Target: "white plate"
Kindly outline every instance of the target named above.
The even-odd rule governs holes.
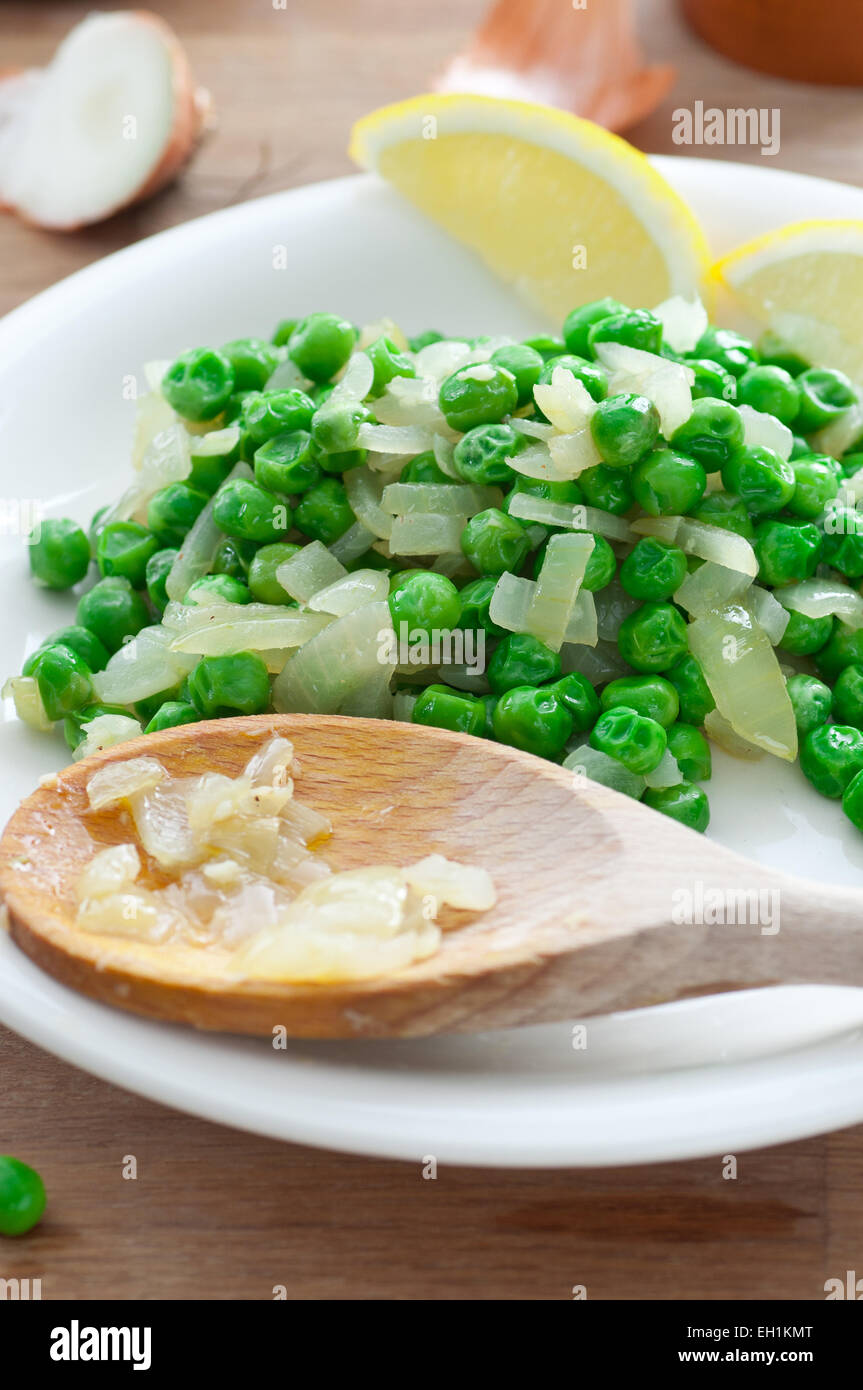
[[[5,939],[0,940],[0,1019],[32,1040],[98,1075],[191,1112],[278,1137],[365,1153],[501,1166],[614,1164],[730,1152],[863,1121],[863,990],[795,988],[707,999],[590,1021],[587,1050],[573,1050],[569,1025],[474,1037],[387,1043],[294,1044],[279,1052],[263,1041],[210,1036],[136,1019],[87,1000],[51,981]],[[165,357],[194,343],[268,332],[280,316],[334,308],[362,323],[388,313],[412,333],[433,325],[455,333],[529,332],[548,327],[520,305],[479,263],[372,177],[355,177],[292,191],[232,208],[146,240],[64,281],[0,321],[0,430],[3,497],[36,498],[83,520],[124,485],[133,409],[127,386],[147,359]],[[833,804],[817,798],[796,770],[774,762],[731,766],[719,756],[711,792],[714,837],[771,865],[837,882],[861,882],[863,843]],[[700,213],[716,252],[775,225],[810,216],[863,217],[863,191],[797,176],[714,161],[657,158],[656,163]],[[21,541],[5,536],[0,553],[2,667],[12,672],[45,632],[70,620],[69,598],[38,593],[28,584]],[[0,736],[2,820],[42,774],[65,762],[63,744],[22,730],[7,704]]]

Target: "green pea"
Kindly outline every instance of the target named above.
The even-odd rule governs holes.
[[[633,309],[614,313],[600,319],[588,329],[587,342],[590,355],[595,357],[597,347],[603,343],[615,343],[652,353],[658,353],[662,345],[663,326],[660,320],[650,311],[643,309]]]
[[[758,344],[759,353],[763,363],[782,368],[795,378],[808,368],[809,363],[785,343],[775,332],[768,330],[762,336]]]
[[[490,694],[480,697],[480,701],[484,708],[485,722],[483,733],[484,738],[494,740],[494,736],[493,717],[497,702],[496,696]]]
[[[179,698],[179,686],[175,685],[149,696],[143,698],[135,703],[133,707],[135,718],[144,726],[149,722],[163,704]]]
[[[589,505],[605,510],[614,515],[622,515],[632,507],[634,500],[629,473],[617,468],[610,467],[605,464],[599,464],[585,470],[579,474],[578,482],[584,497]]]
[[[459,622],[462,606],[459,591],[449,578],[435,572],[418,570],[411,572],[399,579],[391,591],[388,602],[392,619],[396,632],[400,632],[401,624],[407,624],[408,640],[417,635],[426,635],[433,631],[443,632],[455,629]]]
[[[145,570],[145,584],[150,600],[159,613],[163,613],[169,601],[166,589],[167,578],[179,553],[177,548],[165,548],[156,551],[148,560]]]
[[[662,788],[647,788],[642,799],[643,804],[702,834],[708,827],[710,817],[708,797],[703,789],[694,785],[687,780],[675,786]]]
[[[677,762],[683,777],[688,782],[710,780],[712,772],[712,761],[709,743],[698,727],[682,722],[674,722],[667,730],[667,747]]]
[[[227,535],[218,545],[212,565],[212,572],[228,574],[236,578],[245,579],[258,548],[256,543]]]
[[[235,388],[234,370],[229,359],[223,353],[211,348],[197,348],[184,353],[169,366],[161,382],[162,394],[175,412],[185,419],[197,422],[211,420],[224,410]]]
[[[754,527],[742,499],[722,490],[706,493],[701,501],[690,513],[693,519],[716,526],[742,536],[751,542],[754,538]]]
[[[22,669],[22,674],[26,676],[32,675],[34,666],[41,652],[49,647],[58,645],[66,647],[75,652],[92,672],[100,672],[107,664],[110,655],[98,637],[84,626],[72,625],[55,630],[41,642],[39,648],[28,657]]]
[[[273,492],[293,495],[305,492],[318,483],[323,476],[316,449],[313,444],[311,434],[303,429],[276,435],[255,451],[254,458],[255,480],[263,487]]]
[[[825,725],[814,728],[803,740],[800,749],[800,763],[803,773],[818,792],[831,799],[839,799],[855,776],[863,769],[863,733],[855,727],[837,724]]]
[[[112,509],[110,505],[106,504],[95,511],[91,519],[87,534],[91,558],[95,558],[99,535],[108,523],[108,517]]]
[[[795,478],[795,491],[787,506],[794,515],[808,520],[818,518],[838,493],[839,483],[833,463],[827,456],[810,455],[791,460]]]
[[[426,330],[423,332],[408,339],[409,347],[412,353],[419,353],[423,348],[445,340],[445,335],[435,330]]]
[[[272,604],[292,606],[295,602],[283,587],[276,577],[277,570],[301,548],[297,545],[285,542],[277,542],[260,547],[255,554],[248,569],[248,588],[255,601]]]
[[[530,347],[541,355],[544,362],[555,356],[560,355],[567,350],[566,345],[562,338],[556,338],[552,335],[540,334],[528,339],[523,340],[523,345]]]
[[[110,523],[100,533],[97,548],[97,562],[102,576],[121,576],[127,578],[135,588],[142,588],[146,583],[146,564],[159,548],[159,543],[154,534],[145,527],[132,521]]]
[[[234,372],[234,391],[260,390],[264,388],[267,382],[279,364],[280,359],[272,344],[257,338],[235,339],[221,347],[221,353],[229,360]]]
[[[553,687],[539,688],[531,686],[522,686],[509,689],[497,700],[492,716],[494,737],[500,742],[547,759],[556,759],[562,752],[573,731],[573,718],[565,704],[558,699]]]
[[[227,602],[237,604],[247,604],[251,597],[248,586],[238,579],[225,574],[208,574],[193,582],[183,599],[183,604],[208,604],[214,597],[223,599]]]
[[[853,508],[836,505],[828,508],[823,523],[823,542],[822,553],[824,562],[849,579],[858,580],[863,576],[863,516]]]
[[[737,451],[744,445],[744,425],[743,418],[735,406],[726,401],[708,398],[693,401],[692,415],[671,435],[671,442],[676,449],[699,462],[708,474],[723,468]]]
[[[319,463],[324,473],[339,475],[362,466],[366,462],[368,450],[358,448],[354,449],[319,455]]]
[[[664,755],[667,744],[665,729],[653,719],[639,714],[635,709],[624,706],[617,706],[607,710],[600,716],[589,737],[589,742],[592,747],[616,759],[633,772],[644,776],[656,768]]]
[[[243,391],[232,393],[224,410],[221,415],[221,424],[225,428],[240,421],[243,405],[247,397],[252,393]]]
[[[590,356],[589,337],[590,331],[593,326],[604,319],[628,312],[625,306],[611,296],[576,307],[568,314],[563,323],[563,336],[567,352],[582,357]]]
[[[680,706],[680,721],[690,725],[701,726],[708,713],[715,709],[715,701],[704,676],[700,663],[692,654],[688,652],[663,673],[666,679],[673,685],[677,692]]]
[[[316,450],[321,454],[342,454],[354,450],[357,445],[360,426],[371,421],[373,417],[369,409],[360,402],[333,400],[326,402],[316,410],[311,426],[311,440]]]
[[[822,538],[817,528],[809,522],[793,525],[774,519],[768,519],[757,524],[755,536],[755,549],[759,567],[759,579],[771,586],[780,586],[812,577],[819,561],[822,545]]]
[[[863,776],[859,772],[849,783],[842,796],[842,808],[844,813],[857,829],[863,829]]]
[[[211,496],[228,476],[240,455],[239,439],[236,428],[222,431],[215,431],[203,436],[191,436],[190,443],[191,470],[186,480],[193,489]]]
[[[203,657],[188,675],[188,698],[203,719],[219,718],[237,715],[250,715],[265,712],[270,702],[270,682],[266,664],[258,654],[251,652],[241,652],[231,655]]]
[[[293,388],[289,390],[274,392],[250,392],[244,399],[239,420],[241,431],[241,452],[246,461],[251,461],[259,448],[277,435],[309,430],[316,407],[315,401],[303,391]]]
[[[328,381],[346,364],[355,346],[357,331],[351,323],[337,315],[326,313],[313,313],[299,321],[288,342],[288,355],[304,375],[313,381],[321,383]]]
[[[660,672],[673,665],[687,650],[687,637],[686,624],[677,609],[668,602],[647,602],[623,620],[617,634],[618,648],[625,661],[638,672]]]
[[[635,498],[644,511],[653,516],[686,514],[702,500],[706,486],[706,474],[698,462],[672,450],[659,448],[653,451],[635,465],[632,471],[632,487]]]
[[[116,652],[124,643],[125,639],[134,635],[150,622],[150,616],[146,604],[140,594],[134,590],[128,580],[122,577],[110,577],[101,580],[79,600],[75,622],[93,631],[110,653]]]
[[[565,504],[577,505],[584,501],[583,493],[576,481],[552,481],[530,478],[523,475],[516,475],[513,487],[504,500],[504,509],[508,514],[512,498],[519,494],[525,494]]]
[[[800,395],[793,376],[781,367],[774,365],[760,365],[749,368],[739,380],[737,390],[738,404],[745,404],[758,411],[772,415],[787,427],[793,424],[798,414],[800,405]]]
[[[666,728],[675,722],[679,713],[679,698],[675,687],[666,679],[659,675],[622,677],[610,682],[603,690],[600,697],[602,711],[621,706],[625,706],[644,716],[652,719]]]
[[[863,729],[863,664],[852,664],[847,666],[839,673],[832,694],[832,714],[837,723]]]
[[[390,381],[397,377],[416,378],[416,366],[408,355],[400,351],[391,338],[381,334],[365,351],[372,363],[374,372],[372,386],[368,394],[370,398],[375,399],[381,395]]]
[[[453,480],[441,470],[432,451],[425,451],[411,459],[404,467],[399,476],[399,481],[405,483],[430,484],[452,484]]]
[[[696,358],[707,358],[714,361],[736,378],[741,378],[748,369],[759,362],[759,352],[751,341],[731,330],[709,326],[696,345],[692,355]]]
[[[515,687],[544,685],[548,682],[557,680],[561,675],[560,656],[533,635],[509,633],[501,640],[488,664],[487,677],[492,692],[498,696]]]
[[[49,719],[56,721],[93,700],[93,689],[90,669],[76,651],[68,647],[58,644],[42,649],[32,666],[32,673],[37,683],[42,704]]]
[[[510,483],[514,476],[508,460],[523,450],[527,442],[527,438],[508,424],[479,425],[465,433],[455,446],[453,462],[459,477],[469,483],[484,486]]]
[[[515,377],[517,393],[517,407],[523,407],[533,401],[533,388],[539,380],[544,364],[544,359],[541,353],[526,343],[518,343],[499,348],[493,352],[490,359],[492,363],[509,371]]]
[[[799,412],[796,422],[797,431],[802,434],[808,434],[824,428],[845,413],[858,399],[857,392],[848,377],[840,371],[828,368],[812,367],[801,373],[797,380],[800,402]]]
[[[518,572],[530,549],[529,539],[523,526],[517,521],[496,508],[489,508],[474,515],[467,523],[461,535],[461,549],[466,557],[481,574],[499,575],[507,571]]]
[[[654,447],[660,432],[660,417],[656,406],[645,397],[629,393],[618,393],[598,403],[590,423],[593,439],[606,465],[613,468],[627,468],[636,463]]]
[[[840,466],[842,477],[851,477],[863,468],[863,453],[851,451],[843,455]],[[836,460],[831,460],[828,455],[816,456],[827,464],[836,463]],[[807,442],[806,452],[808,457],[809,453],[809,447]]]
[[[309,395],[316,409],[326,402],[330,397],[335,389],[335,382],[326,382],[317,384],[309,388]]]
[[[826,723],[831,713],[833,697],[829,687],[815,677],[804,673],[796,673],[786,680],[786,687],[794,714],[799,738],[802,739],[814,729]],[[856,720],[844,719],[842,722],[856,724]],[[847,668],[853,670],[863,668]]]
[[[356,519],[349,503],[344,485],[336,477],[326,477],[303,494],[294,512],[294,523],[301,532],[311,539],[318,540],[327,546],[331,545],[354,524]]]
[[[600,701],[594,686],[582,673],[572,672],[546,687],[568,711],[572,718],[574,733],[583,733],[592,728],[600,714]]]
[[[150,499],[147,510],[147,523],[159,545],[165,547],[180,546],[208,501],[207,495],[181,482],[174,482],[160,489]]]
[[[504,635],[505,630],[491,620],[489,612],[490,605],[498,580],[492,576],[483,576],[466,584],[459,592],[460,612],[458,627],[467,630],[483,631],[489,635],[499,637]]]
[[[669,542],[652,537],[641,537],[622,563],[620,571],[621,585],[631,597],[644,601],[657,601],[668,599],[679,588],[687,574],[686,556],[681,549]]]
[[[820,651],[827,643],[833,631],[834,619],[831,615],[821,618],[810,618],[798,612],[789,611],[789,620],[779,644],[781,649],[795,655],[812,655]]]
[[[73,711],[64,718],[64,735],[66,743],[70,750],[74,752],[83,741],[86,736],[87,726],[93,719],[105,715],[116,715],[128,717],[128,711],[124,706],[94,703]]]
[[[161,730],[197,722],[201,717],[196,709],[192,704],[181,701],[165,701],[159,708],[147,724],[144,730],[146,734],[157,732]]]
[[[685,363],[696,374],[691,389],[693,399],[712,398],[734,404],[737,399],[737,385],[736,378],[718,363],[709,359],[691,359]]]
[[[518,407],[518,391],[514,375],[505,368],[491,362],[469,364],[458,369],[444,380],[439,391],[439,404],[448,424],[457,431],[467,431],[479,425],[495,423]]]
[[[484,733],[486,720],[485,708],[481,701],[465,693],[439,683],[425,688],[418,697],[412,710],[412,722],[424,725],[438,727],[482,737]]]
[[[576,379],[581,381],[594,401],[599,402],[608,395],[608,377],[604,368],[595,362],[573,354],[563,354],[549,359],[544,366],[539,378],[539,384],[551,384],[554,371],[559,368],[567,370]]]
[[[248,479],[233,479],[223,485],[215,497],[213,507],[213,518],[221,530],[240,539],[265,543],[290,529],[292,524],[291,510],[280,496]]]
[[[83,580],[87,574],[91,558],[90,542],[84,532],[75,522],[68,519],[47,519],[42,521],[28,542],[29,564],[34,582],[43,587],[55,590],[66,590]]]
[[[44,1185],[38,1173],[20,1160],[9,1155],[2,1155],[0,1159],[0,1235],[12,1237],[24,1234],[35,1226],[42,1217],[47,1202]]]
[[[272,343],[278,347],[286,346],[298,322],[295,318],[287,318],[279,321],[272,337]]]
[[[741,497],[751,515],[760,516],[779,511],[788,504],[794,494],[795,480],[793,466],[773,450],[760,446],[749,446],[737,450],[721,470],[722,481],[725,488]]]

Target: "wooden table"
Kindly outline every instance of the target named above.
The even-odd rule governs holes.
[[[740,1157],[737,1180],[723,1179],[721,1157],[649,1168],[569,1172],[441,1170],[436,1182],[423,1181],[418,1167],[300,1149],[231,1131],[172,1112],[80,1073],[0,1028],[0,1148],[33,1162],[48,1184],[51,1205],[43,1223],[26,1241],[0,1241],[0,1277],[42,1277],[44,1297],[267,1299],[283,1284],[290,1298],[568,1299],[573,1285],[586,1285],[589,1299],[824,1298],[824,1280],[863,1268],[863,1128]],[[260,193],[347,172],[347,126],[363,110],[419,91],[483,10],[482,0],[289,0],[287,11],[247,0],[174,0],[162,7],[187,43],[197,75],[216,95],[221,126],[182,181],[151,203],[98,228],[58,238],[0,219],[0,312],[111,250],[178,222]],[[701,99],[706,105],[780,107],[782,142],[773,165],[863,183],[859,92],[793,86],[738,69],[704,49],[678,22],[668,0],[642,0],[643,31],[650,55],[678,63],[679,81],[662,109],[631,134],[644,149],[672,152],[672,111]],[[0,64],[44,62],[65,29],[91,7],[87,4],[0,3]],[[758,150],[708,147],[693,153],[758,161]],[[138,1180],[122,1179],[124,1156],[137,1156]]]

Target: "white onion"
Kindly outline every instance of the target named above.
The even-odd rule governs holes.
[[[863,402],[857,402],[830,424],[811,437],[813,451],[830,455],[835,458],[839,458],[855,445],[863,433]]]
[[[142,466],[146,452],[157,435],[177,424],[177,417],[161,392],[161,380],[171,362],[147,363],[143,371],[151,389],[137,400],[131,460],[133,469],[137,472]],[[159,373],[151,380],[151,371]]]
[[[577,478],[581,473],[601,462],[601,455],[596,445],[589,427],[584,427],[575,431],[554,436],[547,441],[550,456],[558,477],[565,480]]]
[[[534,521],[544,525],[569,528],[580,531],[587,531],[620,541],[630,542],[634,539],[630,525],[625,519],[599,509],[579,504],[559,503],[527,493],[514,493],[509,505],[509,514],[521,520]]]
[[[500,576],[493,591],[489,607],[489,616],[492,622],[509,631],[522,633],[526,632],[528,617],[536,589],[535,581],[519,577],[507,571]]]
[[[452,373],[476,358],[476,352],[467,342],[452,340],[444,340],[424,347],[416,355],[416,367],[421,376],[430,378],[439,384]]]
[[[578,776],[585,777],[620,793],[639,799],[646,785],[644,777],[632,772],[621,763],[603,752],[585,743],[575,748],[563,761],[563,767]]]
[[[640,606],[640,601],[632,597],[621,585],[619,580],[616,576],[609,584],[595,594],[595,600],[599,638],[616,644],[617,634],[623,621]]]
[[[418,698],[417,694],[408,690],[398,690],[393,697],[393,719],[398,722],[412,722],[413,708]]]
[[[598,407],[583,382],[565,367],[553,367],[550,383],[537,384],[533,391],[535,401],[540,410],[559,433],[568,434],[585,430]]]
[[[775,597],[784,607],[812,619],[835,615],[848,627],[855,630],[863,628],[863,597],[855,590],[841,581],[813,578],[783,587],[775,591]]]
[[[597,616],[594,593],[581,589],[571,613],[563,640],[568,644],[579,644],[592,647],[597,644],[598,636]]]
[[[747,405],[739,405],[738,410],[744,422],[744,446],[749,447],[766,447],[777,453],[784,460],[789,460],[793,446],[793,432],[774,416],[757,410]]]
[[[144,756],[106,764],[91,776],[87,784],[87,796],[91,809],[100,810],[127,798],[136,792],[152,789],[166,777],[165,767],[154,758]]]
[[[347,696],[340,707],[340,714],[353,717],[391,720],[393,716],[393,698],[390,687],[392,669],[388,666],[381,668],[360,685]]]
[[[446,433],[450,430],[439,404],[439,390],[436,382],[428,378],[413,378],[396,376],[387,386],[383,394],[374,401],[374,416],[380,425],[418,425]]]
[[[780,643],[790,618],[788,611],[778,602],[774,594],[760,586],[753,584],[747,591],[743,601],[744,605],[753,618],[763,629],[774,647]]]
[[[8,678],[2,687],[2,698],[13,700],[17,717],[29,727],[40,732],[48,732],[54,729],[54,724],[48,717],[43,705],[37,682],[34,677],[13,676]]]
[[[357,441],[359,447],[365,448],[373,452],[399,454],[413,456],[431,449],[434,441],[434,432],[430,427],[417,425],[392,426],[365,423],[359,426]]]
[[[298,650],[291,658],[275,681],[272,694],[274,707],[280,712],[337,714],[344,702],[384,669],[390,676],[395,668],[395,642],[388,602],[370,604],[334,622]]]
[[[554,426],[540,421],[512,416],[507,421],[516,432],[531,438],[547,441],[556,433]]]
[[[99,851],[85,867],[75,884],[75,895],[79,903],[124,891],[134,884],[140,872],[141,863],[137,848],[132,844],[118,844]]]
[[[616,343],[597,344],[597,355],[610,372],[609,393],[632,392],[645,396],[655,404],[659,414],[663,434],[668,439],[692,414],[692,399],[691,388],[694,381],[694,370],[685,364],[673,362],[658,355]]]
[[[409,516],[397,516],[394,521],[389,544],[392,556],[415,555],[435,555],[455,552],[459,547],[462,533],[467,521],[467,515],[416,514]]]
[[[224,537],[213,516],[215,497],[212,497],[196,519],[186,536],[166,580],[165,588],[169,599],[181,602],[193,582],[210,572],[217,549]],[[249,479],[253,477],[252,471],[246,463],[239,461],[228,476],[226,482],[240,478]]]
[[[389,575],[385,570],[361,569],[348,574],[315,594],[308,602],[309,610],[342,617],[369,603],[382,601],[387,598],[389,591]]]
[[[266,392],[282,391],[297,389],[305,390],[310,384],[298,367],[291,358],[286,356],[276,367],[266,382],[265,388]]]
[[[698,297],[690,300],[680,295],[675,295],[655,307],[652,312],[663,325],[663,338],[672,351],[683,354],[692,352],[708,326],[709,321],[705,307]]]
[[[461,481],[454,463],[454,442],[437,430],[434,436],[432,449],[438,466],[445,475],[457,481]]]
[[[383,489],[381,504],[386,513],[402,517],[422,515],[455,516],[467,516],[496,505],[501,501],[500,489],[462,484],[412,484],[396,482],[390,484]]]
[[[370,358],[365,351],[356,351],[350,357],[343,373],[327,399],[329,402],[344,403],[363,401],[372,388],[374,377],[374,368]]]
[[[454,862],[439,854],[432,854],[403,869],[406,882],[421,895],[433,897],[437,902],[457,909],[479,911],[488,910],[496,904],[497,897],[493,882],[488,872],[484,869]]]
[[[631,530],[639,535],[651,535],[675,544],[686,553],[740,572],[754,579],[758,572],[758,562],[752,545],[743,537],[722,528],[681,516],[642,517],[631,523]]]
[[[707,714],[704,720],[704,730],[711,741],[731,756],[747,761],[758,761],[764,757],[765,751],[740,735],[717,708]]]
[[[133,704],[178,685],[194,664],[194,660],[181,654],[183,649],[173,649],[174,634],[163,626],[157,625],[141,629],[137,635],[112,655],[104,669],[93,675],[93,688],[100,701],[111,704]]]
[[[305,603],[317,592],[345,576],[347,572],[344,565],[319,541],[311,541],[291,556],[276,571],[277,580],[289,595],[300,603]]]
[[[742,606],[730,605],[717,612],[700,617],[690,624],[688,631],[690,649],[699,662],[719,711],[742,738],[785,760],[792,761],[797,755],[797,732],[794,714],[777,658],[766,634]]]
[[[674,595],[674,601],[685,609],[693,617],[699,617],[726,605],[741,600],[752,583],[751,577],[711,561],[706,561],[699,568],[687,575]]]
[[[551,455],[548,445],[540,440],[534,445],[529,446],[507,459],[509,466],[517,473],[534,479],[554,481],[568,480],[561,473]]]
[[[357,519],[378,539],[386,539],[391,535],[392,517],[381,505],[383,486],[382,479],[374,474],[365,466],[347,471],[343,477],[349,503]]]
[[[92,754],[115,746],[140,736],[143,732],[141,724],[133,717],[111,714],[96,716],[84,725],[85,737],[73,752],[73,760],[78,761]]]
[[[565,637],[569,641],[586,641],[584,637],[571,635],[570,624],[587,565],[594,548],[594,538],[590,535],[557,533],[549,539],[527,617],[527,630],[553,650],[559,651]]]
[[[577,671],[584,675],[595,685],[601,685],[620,676],[631,674],[631,669],[621,656],[616,642],[598,638],[595,646],[564,643],[560,653],[562,673],[567,674],[573,671]]]
[[[645,775],[645,782],[648,787],[655,788],[665,788],[679,785],[684,779],[679,765],[670,750],[666,748],[662,758],[656,768],[651,772]]]
[[[175,637],[170,645],[173,653],[192,653],[195,657],[225,655],[240,651],[263,652],[300,647],[329,625],[331,618],[327,612],[302,611],[273,605],[272,612],[262,616],[249,616],[248,609],[253,605],[230,605],[235,610],[240,609],[230,619],[197,628]],[[254,605],[257,609],[266,605]]]
[[[174,419],[173,423],[162,429],[147,444],[134,480],[118,500],[104,513],[100,523],[103,527],[110,523],[135,517],[145,522],[147,504],[152,496],[164,486],[187,478],[191,470],[190,438],[184,426]]]
[[[366,553],[379,538],[362,522],[358,520],[350,527],[329,547],[330,553],[338,562],[344,565],[349,565]]]

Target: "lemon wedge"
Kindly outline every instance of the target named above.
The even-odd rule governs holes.
[[[652,306],[676,294],[692,297],[698,292],[708,265],[705,236],[690,209],[640,152],[599,126],[550,107],[466,94],[424,95],[374,111],[354,125],[349,152],[359,165],[379,173],[440,226],[478,252],[489,267],[558,324],[572,307],[609,294],[632,306]]]
[[[792,224],[747,243],[718,261],[712,273],[754,317],[767,324],[793,349],[813,363],[841,369],[857,382],[863,382],[863,220],[814,220]]]

